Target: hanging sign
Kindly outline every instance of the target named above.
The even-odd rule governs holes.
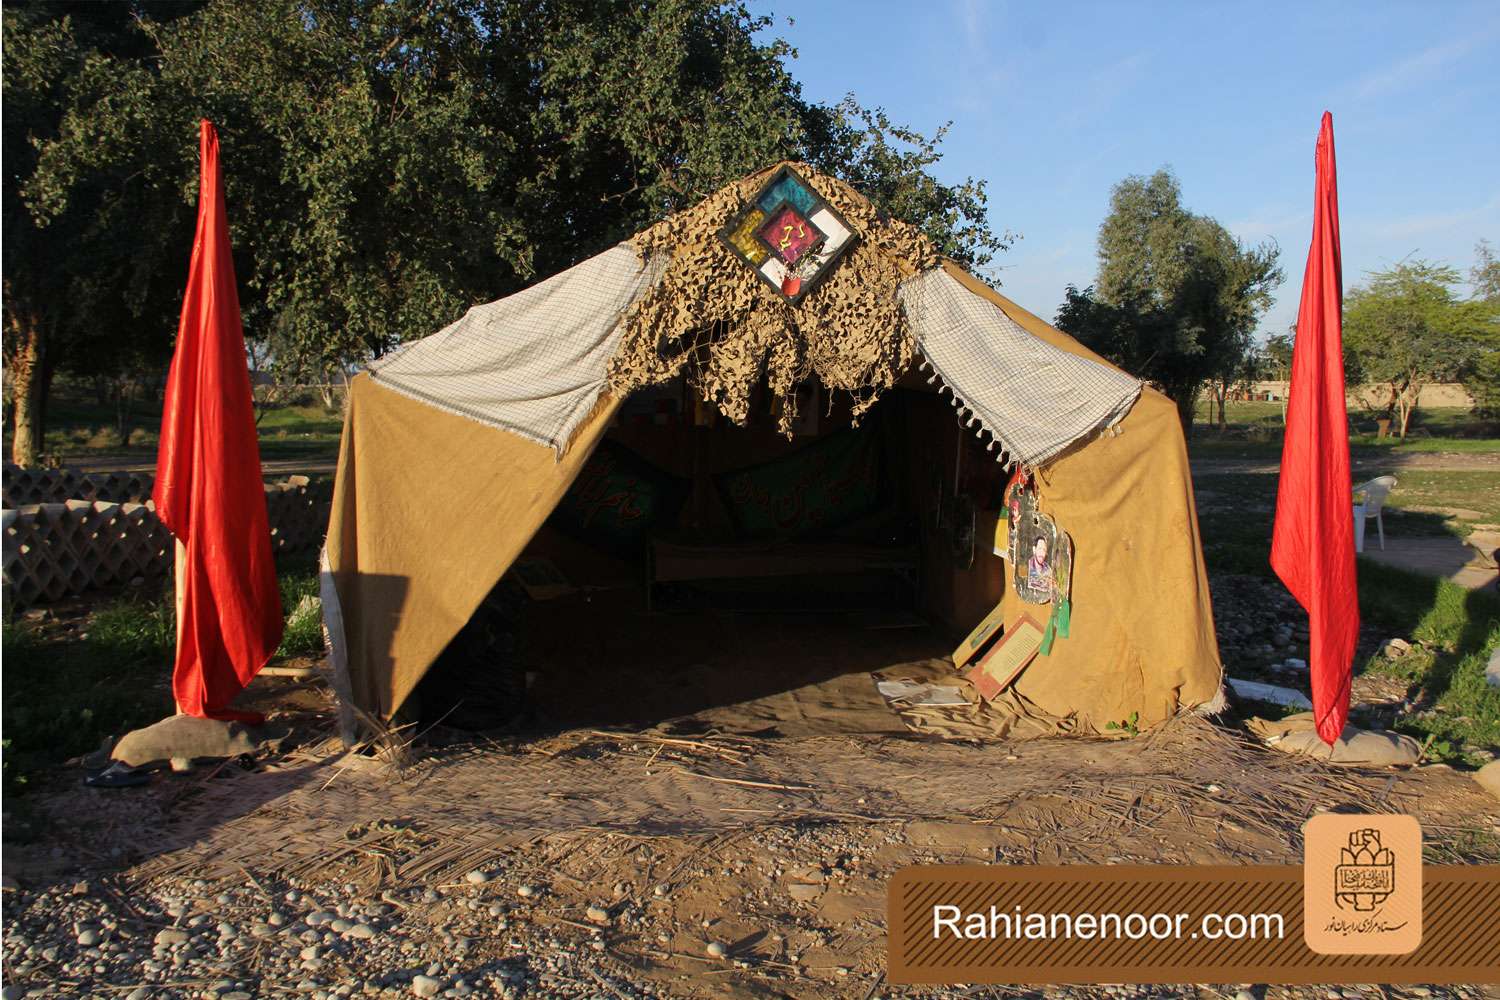
[[[1005,630],[1003,637],[992,645],[975,663],[966,676],[974,685],[976,691],[985,702],[992,700],[1013,682],[1038,653],[1044,637],[1043,628],[1032,618],[1024,612],[1016,622]]]

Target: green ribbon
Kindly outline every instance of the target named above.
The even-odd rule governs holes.
[[[1039,651],[1041,655],[1050,655],[1055,637],[1069,638],[1071,611],[1071,603],[1068,598],[1054,602],[1052,612],[1044,632],[1044,636]]]

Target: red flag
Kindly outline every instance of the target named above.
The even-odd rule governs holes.
[[[1359,628],[1341,320],[1341,261],[1332,116],[1325,111],[1316,148],[1316,178],[1313,229],[1297,323],[1270,564],[1310,617],[1310,683],[1318,735],[1331,746],[1338,738],[1348,717],[1352,664]]]
[[[211,122],[200,123],[200,186],[198,222],[176,346],[166,388],[154,497],[158,516],[187,549],[179,570],[178,640],[172,685],[179,710],[194,716],[260,722],[261,716],[230,710],[229,703],[265,664],[280,642],[283,626],[277,579],[273,561],[247,363],[218,158],[218,137]]]

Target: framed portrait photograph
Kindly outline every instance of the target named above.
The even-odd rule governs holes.
[[[1047,604],[1053,600],[1055,588],[1055,567],[1058,556],[1058,531],[1052,518],[1035,510],[1034,493],[1022,493],[1017,526],[1011,535],[1015,557],[1012,563],[1016,592],[1026,603]]]

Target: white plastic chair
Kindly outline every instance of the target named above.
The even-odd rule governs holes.
[[[1366,522],[1372,518],[1376,521],[1381,550],[1385,549],[1382,509],[1387,495],[1398,484],[1395,476],[1386,475],[1375,478],[1355,488],[1354,493],[1364,495],[1364,502],[1355,504],[1355,530],[1356,552],[1362,552],[1365,526]]]

